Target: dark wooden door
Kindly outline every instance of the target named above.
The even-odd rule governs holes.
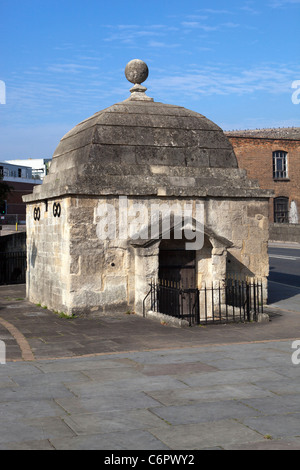
[[[195,263],[195,250],[185,250],[185,240],[170,240],[164,240],[161,242],[159,256],[159,278],[166,280],[179,282],[182,288],[196,288]]]
[[[195,288],[195,251],[176,250],[163,250],[160,252],[159,263],[159,278],[164,280],[171,281],[175,281],[179,283],[182,288]]]
[[[164,293],[168,294],[161,299],[161,306],[166,311],[161,313],[166,313],[183,318],[191,314],[196,300],[196,274],[195,251],[184,249],[185,243],[183,240],[167,240],[161,242],[159,257],[159,279],[166,285],[180,287],[181,288],[173,291],[172,287],[164,289]]]

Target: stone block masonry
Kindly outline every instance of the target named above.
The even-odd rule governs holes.
[[[142,312],[142,303],[149,287],[150,279],[158,277],[159,263],[159,246],[161,239],[143,241],[144,231],[137,237],[118,238],[119,232],[115,237],[101,238],[97,229],[102,221],[98,211],[99,206],[109,203],[119,217],[119,198],[79,197],[64,197],[59,200],[61,211],[60,217],[53,217],[53,207],[58,201],[48,201],[47,206],[43,203],[27,205],[28,232],[27,243],[28,255],[27,294],[30,301],[67,314],[96,315],[130,311]],[[227,274],[239,274],[244,277],[258,277],[263,280],[266,298],[266,280],[268,273],[267,241],[268,237],[268,222],[267,199],[257,200],[212,198],[200,201],[204,206],[205,228],[205,245],[196,253],[196,281],[199,288],[204,281],[208,286],[212,282],[222,282]],[[164,198],[149,198],[143,202],[149,216],[145,224],[139,217],[131,217],[129,231],[135,226],[137,233],[148,224],[150,235],[151,215],[151,205],[165,204]],[[180,207],[190,200],[173,199],[171,204]],[[33,214],[35,206],[40,208],[41,220],[34,220]],[[141,199],[131,198],[129,206],[141,205]]]

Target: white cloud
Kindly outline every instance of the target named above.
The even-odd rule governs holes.
[[[152,30],[146,30],[142,29],[138,30],[134,29],[129,29],[122,31],[113,33],[104,38],[105,43],[106,42],[111,42],[115,41],[120,42],[131,42],[138,41],[140,38],[145,37],[159,37],[164,36],[164,34],[160,32],[156,32]]]
[[[300,119],[280,119],[280,117],[272,119],[269,118],[267,119],[263,117],[261,118],[256,117],[254,118],[247,118],[246,116],[241,119],[234,121],[230,122],[227,120],[218,123],[223,130],[226,131],[238,130],[253,129],[273,128],[286,127],[300,127]]]
[[[68,63],[62,63],[60,64],[55,64],[48,66],[47,70],[51,72],[70,73],[80,73],[81,71],[92,70],[97,70],[100,68],[96,66],[91,66],[82,64]]]
[[[195,22],[189,21],[187,22],[182,22],[181,24],[186,27],[199,27],[200,25],[200,23],[199,22]]]
[[[233,12],[229,10],[223,9],[216,9],[206,8],[198,11],[202,11],[206,13],[213,14],[222,14],[220,15],[227,14],[233,14]]]
[[[229,28],[236,28],[240,27],[240,24],[235,23],[231,22],[226,22],[228,23],[223,23],[222,26]]]
[[[184,74],[170,75],[166,73],[158,78],[151,80],[152,88],[156,88],[160,90],[165,89],[170,93],[174,93],[184,95],[229,95],[233,94],[238,95],[251,94],[261,92],[269,94],[280,94],[291,93],[291,82],[295,77],[300,76],[300,66],[287,66],[283,64],[270,64],[255,67],[244,70],[230,67],[204,67],[200,69],[194,68],[187,70]]]
[[[155,38],[168,36],[172,32],[178,31],[178,27],[163,24],[141,25],[120,24],[118,25],[106,25],[103,27],[108,28],[109,32],[104,39],[105,42],[114,42],[114,41],[122,43],[132,43],[136,42],[137,46],[139,40],[144,37],[151,37]]]
[[[280,8],[291,5],[298,5],[300,4],[300,0],[270,0],[270,1],[269,5],[273,8]]]
[[[212,26],[200,23],[201,22],[193,22],[185,21],[181,23],[182,26],[186,28],[196,28],[204,31],[207,32],[215,31],[219,29],[219,26]]]
[[[245,12],[253,15],[257,15],[260,14],[260,11],[257,10],[248,5],[243,5],[245,6],[240,7],[240,10],[245,11]]]
[[[172,44],[163,42],[155,41],[151,41],[148,43],[148,47],[161,48],[176,48],[181,46],[178,44]]]
[[[192,21],[197,20],[207,20],[208,18],[208,16],[207,15],[203,16],[205,15],[188,14],[190,15],[186,15],[186,17],[187,19]]]

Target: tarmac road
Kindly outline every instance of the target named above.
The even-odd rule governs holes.
[[[269,304],[274,308],[282,308],[287,310],[298,311],[300,310],[300,244],[289,245],[276,243],[278,244],[270,244],[269,248],[270,264],[269,287]]]

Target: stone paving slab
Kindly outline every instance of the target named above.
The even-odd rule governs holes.
[[[74,437],[76,438],[51,439],[50,441],[54,448],[58,450],[119,450],[168,450],[171,448],[166,445],[158,438],[148,431],[137,429],[139,430],[132,430],[130,432],[115,432],[99,434],[93,434]]]
[[[12,396],[10,401],[2,402],[0,404],[0,412],[1,420],[11,421],[17,420],[18,416],[22,417],[22,420],[29,419],[33,417],[39,418],[42,417],[58,417],[67,416],[67,413],[63,411],[61,407],[51,398],[50,399],[42,398],[38,400],[34,399],[25,399],[22,401],[14,401]]]
[[[291,394],[297,393],[300,387],[300,380],[298,377],[292,380],[285,378],[283,378],[280,382],[276,381],[266,381],[263,385],[264,390],[269,390],[278,395],[282,395]]]
[[[72,437],[76,434],[66,425],[62,419],[55,417],[45,417],[47,418],[26,419],[20,420],[18,419],[1,421],[1,426],[0,443],[3,444],[7,442],[14,441],[20,442],[28,440],[38,440],[43,439]]]
[[[192,387],[223,385],[225,380],[229,384],[257,383],[264,382],[269,379],[270,380],[274,379],[278,380],[282,380],[282,375],[274,371],[263,368],[260,369],[256,368],[249,369],[221,370],[204,375],[196,374],[192,374],[183,378],[184,382],[188,385]]]
[[[260,442],[248,444],[236,445],[227,446],[227,450],[270,450],[268,451],[274,450],[291,450],[295,451],[300,449],[300,439],[280,440],[272,440],[266,439],[264,442],[260,441]]]
[[[161,390],[153,392],[146,392],[149,396],[166,406],[183,405],[193,404],[199,402],[224,400],[240,399],[244,398],[269,397],[273,396],[272,392],[267,391],[251,384],[240,384],[237,386],[226,384],[222,384],[210,387],[195,387],[184,390],[166,390],[168,391]]]
[[[21,401],[25,401],[30,399],[38,400],[47,398],[50,399],[54,396],[59,398],[64,397],[68,397],[71,399],[73,396],[71,392],[65,387],[63,383],[58,383],[53,384],[49,382],[46,384],[34,384],[30,386],[19,386],[15,385],[12,387],[7,387],[1,390],[0,399],[0,403],[9,402],[13,399],[14,402]]]
[[[235,449],[300,449],[300,409],[299,367],[291,363],[291,341],[268,342],[238,345],[234,344],[166,350],[127,352],[89,357],[27,362],[10,362],[0,367],[0,377],[5,386],[0,391],[0,413],[5,422],[0,431],[0,449],[85,449],[166,451],[170,450]],[[255,367],[255,358],[252,370],[240,363],[240,369],[236,368],[237,350],[265,360],[264,367]],[[233,369],[222,369],[222,360],[216,360],[216,353],[232,358]],[[280,367],[267,361],[274,352],[282,359]],[[210,360],[210,353],[215,359],[214,368],[204,367]],[[286,390],[280,386],[286,381],[294,385],[291,389]],[[172,366],[169,374],[161,374],[161,366],[166,373],[168,365]],[[189,367],[192,353],[193,365],[199,364],[199,368]],[[284,360],[290,377],[285,376]],[[151,376],[147,373],[151,366]]]
[[[0,442],[0,450],[27,450],[31,451],[36,450],[54,450],[54,448],[49,440],[45,439],[43,440],[37,440],[31,441],[27,440],[24,442],[12,442],[1,444]]]
[[[218,421],[222,419],[239,419],[247,417],[261,416],[261,412],[240,401],[232,400],[227,400],[225,401],[221,400],[217,402],[216,401],[210,402],[173,406],[161,406],[156,408],[152,408],[151,411],[172,425],[192,424]]]
[[[75,414],[70,417],[66,417],[64,420],[73,431],[78,435],[94,434],[114,432],[122,431],[125,432],[138,429],[144,429],[160,427],[164,428],[168,428],[168,424],[151,410],[143,409],[124,410],[105,411],[101,413],[87,414]]]
[[[213,422],[172,426],[167,429],[158,428],[149,430],[153,435],[160,440],[171,449],[176,450],[199,450],[207,448],[218,447],[225,448],[228,446],[243,442],[249,443],[254,442],[264,441],[264,436],[232,419],[227,420],[220,420]]]
[[[251,408],[257,410],[260,414],[269,415],[275,415],[291,413],[300,413],[299,393],[293,395],[275,396],[270,400],[267,398],[242,399],[241,402]]]
[[[300,432],[300,416],[299,412],[297,413],[282,415],[276,415],[259,417],[245,418],[242,423],[253,429],[254,427],[261,435],[269,435],[275,438],[285,438],[290,437],[299,436]]]

